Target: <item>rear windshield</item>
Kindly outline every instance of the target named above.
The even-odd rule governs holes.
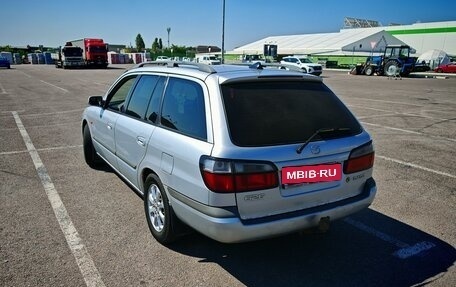
[[[332,91],[320,82],[296,81],[257,81],[255,82],[229,83],[222,86],[223,100],[231,139],[234,144],[240,146],[264,146],[301,143],[306,142],[318,129],[339,128],[344,128],[344,132],[327,133],[314,137],[315,140],[344,137],[358,134],[363,130],[351,113]]]

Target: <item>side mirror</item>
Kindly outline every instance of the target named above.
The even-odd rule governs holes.
[[[101,96],[90,96],[88,100],[88,104],[91,106],[97,106],[101,107],[103,104],[103,97]]]

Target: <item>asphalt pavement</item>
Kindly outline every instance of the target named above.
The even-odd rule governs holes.
[[[374,174],[378,189],[377,196],[371,208],[330,224],[330,231],[326,233],[304,232],[261,241],[238,244],[221,244],[194,232],[168,247],[158,244],[148,230],[141,199],[110,169],[95,170],[88,167],[83,158],[80,120],[89,96],[103,94],[128,65],[114,65],[105,70],[63,70],[44,65],[18,65],[0,71],[0,286],[423,286],[456,286],[456,280],[456,78],[425,76],[397,79],[374,76],[355,76],[339,71],[324,71],[322,76],[326,84],[343,100],[373,137],[376,150]]]

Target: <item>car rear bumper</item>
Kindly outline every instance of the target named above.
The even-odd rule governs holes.
[[[376,186],[375,182],[371,177],[366,183],[363,191],[360,195],[340,201],[308,209],[295,212],[289,214],[245,221],[237,217],[215,217],[202,212],[172,197],[172,205],[173,209],[180,219],[188,224],[203,234],[215,240],[226,243],[232,243],[256,240],[299,231],[300,230],[317,226],[322,218],[328,218],[332,220],[341,218],[367,208],[373,201],[376,193]]]

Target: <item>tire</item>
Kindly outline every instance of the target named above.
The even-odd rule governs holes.
[[[176,239],[177,235],[176,226],[179,222],[172,209],[169,204],[169,200],[159,178],[154,174],[149,174],[146,179],[144,186],[144,205],[148,226],[154,238],[160,243],[164,245],[171,243]]]
[[[389,61],[385,64],[384,69],[384,74],[389,77],[393,77],[398,75],[400,70],[400,68],[398,62],[394,61]]]
[[[83,130],[83,144],[84,158],[87,164],[88,165],[92,168],[94,168],[98,167],[102,164],[103,160],[99,157],[94,148],[89,128],[86,124]]]
[[[306,68],[302,68],[303,73],[307,73],[307,69]]]
[[[370,65],[366,67],[365,71],[365,75],[370,76],[372,76],[374,74],[374,70],[373,66]]]

